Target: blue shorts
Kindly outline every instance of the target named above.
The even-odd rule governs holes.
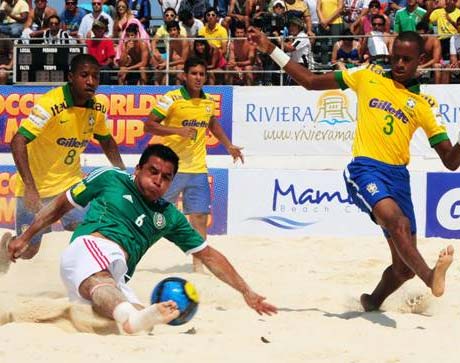
[[[24,201],[24,197],[16,197],[16,234],[19,235],[26,229],[27,229],[32,222],[35,216],[35,213],[31,212],[25,208]],[[76,225],[82,221],[84,216],[86,212],[86,207],[85,209],[75,208],[70,211],[63,216],[61,220],[63,227],[67,230],[74,229]],[[51,227],[39,231],[32,239],[30,243],[35,245],[41,241],[43,234],[51,232]],[[55,197],[50,197],[48,198],[42,198],[41,201],[43,205],[50,203]]]
[[[168,190],[163,197],[163,198],[172,203],[176,204],[180,193],[182,192],[182,201],[184,214],[210,214],[210,209],[211,199],[210,190],[207,173],[201,173],[197,174],[193,173],[177,173],[174,178],[172,183]]]
[[[385,198],[392,198],[398,205],[404,214],[409,220],[412,234],[416,234],[416,225],[414,209],[411,198],[410,179],[409,173],[406,166],[397,166],[391,165],[365,157],[357,157],[348,165],[344,172],[344,177],[348,193],[352,200],[361,210],[370,215],[373,221],[375,221],[372,211],[377,202]],[[389,236],[384,228],[385,237]]]

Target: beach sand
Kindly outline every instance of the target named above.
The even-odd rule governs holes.
[[[8,273],[0,278],[0,363],[33,362],[59,363],[84,362],[162,362],[200,363],[205,362],[326,362],[330,363],[357,362],[458,362],[460,331],[460,276],[458,260],[459,248],[452,266],[448,272],[446,294],[440,298],[433,298],[420,280],[414,278],[384,303],[381,312],[364,313],[358,301],[360,294],[372,290],[390,259],[389,250],[383,238],[269,238],[210,236],[209,243],[225,254],[252,287],[280,309],[276,317],[259,316],[246,306],[242,296],[213,276],[192,273],[190,259],[171,243],[162,240],[151,248],[139,265],[130,283],[142,301],[148,302],[155,283],[168,276],[180,276],[193,282],[199,291],[201,301],[197,315],[184,326],[157,326],[150,335],[128,336],[118,334],[115,324],[93,315],[88,305],[69,305],[59,274],[59,255],[69,241],[69,232],[53,232],[45,236],[40,253],[31,261],[21,261],[12,265]],[[459,240],[422,239],[418,246],[431,267],[435,263],[440,249],[451,243],[457,248]]]

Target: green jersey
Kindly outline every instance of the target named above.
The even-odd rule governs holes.
[[[73,205],[83,207],[90,203],[89,209],[83,221],[73,233],[71,241],[80,236],[97,232],[120,245],[129,255],[127,263],[129,277],[134,272],[136,265],[149,248],[161,238],[164,237],[175,244],[186,253],[195,252],[205,247],[205,241],[191,226],[184,215],[173,205],[161,198],[153,203],[144,199],[134,182],[134,176],[117,168],[107,167],[95,170],[79,183],[73,186],[67,193],[67,197]]]

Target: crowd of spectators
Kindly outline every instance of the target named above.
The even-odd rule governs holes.
[[[259,27],[290,55],[291,59],[314,71],[351,68],[366,62],[378,64],[384,68],[388,68],[395,34],[410,30],[419,32],[425,38],[425,53],[419,74],[422,80],[435,83],[458,83],[460,63],[460,0],[93,0],[89,3],[79,4],[77,0],[65,0],[65,8],[60,13],[43,0],[3,0],[0,5],[0,83],[7,83],[13,66],[13,42],[24,44],[34,43],[53,44],[86,44],[88,52],[96,57],[102,68],[102,84],[181,84],[183,67],[186,57],[193,54],[206,60],[209,72],[208,84],[266,85],[277,84],[295,84],[295,81],[284,76],[270,58],[258,52],[246,39],[248,26]],[[158,1],[162,12],[160,26],[151,26],[152,10],[150,1]]]

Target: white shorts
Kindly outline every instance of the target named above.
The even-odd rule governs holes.
[[[61,255],[60,268],[61,277],[67,289],[70,301],[90,302],[79,294],[79,288],[82,282],[93,274],[105,270],[109,271],[115,281],[117,286],[125,296],[130,303],[141,304],[139,300],[132,289],[125,284],[125,276],[128,270],[124,253],[118,244],[105,239],[89,235],[77,237],[65,250]]]

